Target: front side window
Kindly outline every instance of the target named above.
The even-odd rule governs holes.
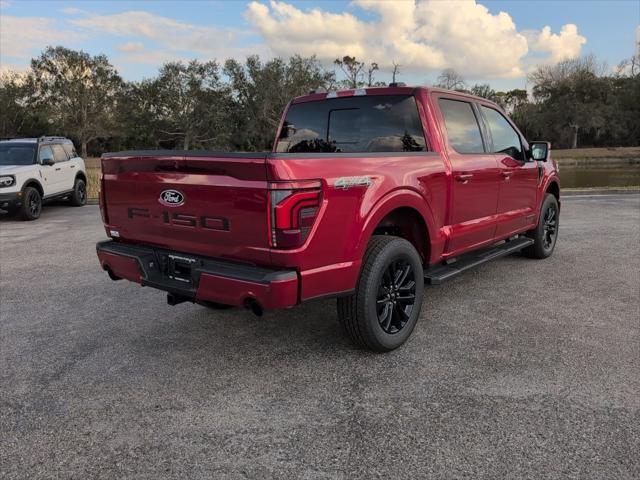
[[[2,142],[0,145],[0,165],[6,166],[21,165],[29,165],[34,163],[35,151],[35,144],[18,144],[11,142]]]
[[[318,152],[351,153],[378,152],[409,152],[426,150],[426,144],[414,96],[394,95],[392,96],[363,96],[329,99],[321,101],[299,103],[291,105],[287,113],[276,147],[276,152],[303,153]]]
[[[52,147],[54,156],[54,160],[57,162],[63,162],[68,160],[69,159],[66,152],[65,151],[62,146],[58,144],[53,144]]]
[[[441,98],[438,102],[445,120],[445,124],[450,145],[456,152],[465,154],[472,153],[484,153],[484,148],[480,128],[471,104],[468,102]]]
[[[42,162],[43,160],[48,158],[53,159],[54,157],[53,152],[50,146],[43,146],[40,148],[39,155],[39,161]]]
[[[494,109],[485,106],[481,106],[484,115],[490,130],[493,141],[494,153],[499,153],[511,156],[512,158],[523,161],[525,160],[522,146],[519,135],[501,113]]]

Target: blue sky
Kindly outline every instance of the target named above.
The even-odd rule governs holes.
[[[469,82],[486,81],[496,88],[525,87],[526,72],[541,62],[554,63],[565,58],[592,53],[613,68],[620,60],[631,56],[640,31],[640,0],[582,1],[496,1],[399,0],[392,2],[364,0],[346,1],[280,1],[258,0],[253,2],[212,0],[188,1],[37,1],[1,0],[0,53],[3,69],[21,69],[49,43],[108,55],[126,79],[134,80],[153,76],[162,63],[169,60],[243,58],[255,52],[263,57],[316,54],[328,67],[337,55],[350,54],[367,61],[377,61],[382,68],[378,79],[389,81],[392,61],[402,64],[400,79],[412,83],[432,83],[443,68],[453,67]]]

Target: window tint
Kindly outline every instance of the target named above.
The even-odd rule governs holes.
[[[484,149],[479,127],[478,123],[470,103],[466,102],[441,98],[439,101],[439,105],[445,119],[445,123],[450,146],[455,149],[458,153],[484,153]]]
[[[39,161],[41,161],[46,158],[54,158],[53,152],[50,146],[42,146],[39,151]]]
[[[62,144],[62,146],[69,158],[74,158],[78,156],[74,147],[73,144],[69,143],[64,143],[66,144]]]
[[[412,96],[364,96],[340,98],[294,104],[289,108],[276,148],[276,152],[343,152],[344,153],[422,151],[427,149],[415,100]]]
[[[62,147],[62,146],[58,144],[55,144],[51,146],[53,150],[54,156],[54,158],[56,162],[60,162],[67,161],[68,159],[67,153],[65,151]]]
[[[525,159],[519,135],[517,133],[501,113],[491,108],[482,106],[482,111],[487,121],[493,141],[494,153],[502,153],[511,156],[512,158],[524,161]]]

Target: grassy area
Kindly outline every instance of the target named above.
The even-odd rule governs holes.
[[[97,199],[99,195],[100,186],[99,182],[100,168],[92,167],[90,168],[88,164],[86,171],[88,179],[87,191],[87,195],[89,199]]]
[[[640,159],[640,147],[609,147],[605,148],[589,148],[567,149],[552,149],[552,157],[558,160],[567,159],[600,159],[604,158],[627,159]]]

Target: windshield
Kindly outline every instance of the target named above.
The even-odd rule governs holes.
[[[35,144],[4,142],[0,142],[0,165],[4,166],[15,165],[30,165],[34,163],[36,146]]]
[[[277,152],[303,153],[308,152],[337,152],[352,153],[375,152],[404,152],[425,150],[425,140],[414,97],[405,95],[373,96],[347,97],[300,103],[291,105],[287,113],[276,147]]]

